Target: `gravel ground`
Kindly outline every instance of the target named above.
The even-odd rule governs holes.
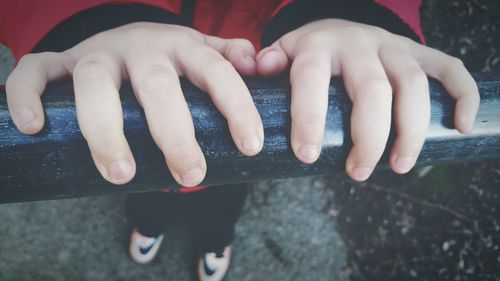
[[[332,176],[270,181],[255,184],[237,227],[234,261],[226,280],[496,280],[500,280],[500,227],[498,207],[500,180],[500,161],[483,162],[438,166],[422,177],[416,171],[406,176],[398,176],[386,171],[378,171],[367,183],[355,184],[342,174]],[[156,261],[152,265],[140,266],[131,262],[126,253],[127,227],[123,214],[123,195],[0,205],[0,280],[193,280],[193,266],[194,256],[189,234],[181,226],[171,229]],[[472,72],[500,70],[499,48],[500,44],[500,3],[496,0],[472,1],[449,1],[427,0],[423,8],[424,30],[430,45],[462,58]],[[12,65],[12,58],[0,48],[0,83]]]
[[[174,227],[166,233],[166,239],[156,260],[151,265],[141,266],[131,262],[126,252],[127,228],[123,210],[123,196],[103,196],[98,197],[27,203],[7,204],[0,206],[0,236],[4,242],[0,244],[0,280],[195,280],[193,272],[195,258],[189,233],[183,227]],[[310,177],[300,179],[273,181],[256,184],[252,190],[237,228],[237,238],[234,244],[234,260],[226,280],[333,280],[347,280],[345,247],[337,232],[335,220],[324,209],[333,200],[334,191],[326,189],[321,178]]]

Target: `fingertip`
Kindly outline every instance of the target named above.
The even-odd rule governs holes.
[[[233,62],[236,70],[242,75],[247,76],[253,76],[257,74],[257,64],[253,56],[246,54],[241,57]]]
[[[355,181],[360,182],[366,181],[370,176],[373,170],[372,168],[360,166],[350,166],[348,165],[346,169],[347,174]]]
[[[295,149],[294,148],[294,152],[297,158],[302,162],[306,164],[311,164],[317,161],[320,155],[320,149],[318,145],[312,144],[305,144],[301,145],[297,145]]]
[[[128,159],[119,159],[108,164],[105,168],[106,173],[104,177],[113,184],[120,185],[127,183],[135,176],[136,170],[135,162]]]
[[[245,121],[238,121],[232,120],[230,123],[230,130],[233,137],[233,142],[237,145],[238,149],[243,155],[248,156],[254,156],[261,152],[264,144],[264,132],[262,122],[260,119],[260,116],[256,115],[253,120],[252,125],[253,126],[249,126],[247,121],[247,127],[244,131],[242,128],[245,128]],[[244,120],[252,120],[248,118]]]
[[[261,50],[257,56],[257,73],[262,76],[267,77],[277,75],[284,71],[288,65],[288,58],[284,52],[273,48],[269,48]]]
[[[169,167],[172,174],[177,183],[184,187],[195,187],[201,184],[204,179],[206,175],[207,169],[206,163],[202,154],[199,163],[192,166],[185,169],[186,170],[180,169],[176,170],[171,167]]]
[[[256,55],[256,51],[254,47],[250,41],[242,39],[231,39],[229,44],[222,50],[222,55],[231,62],[237,71],[241,74],[247,76],[251,76],[257,74],[255,57]]]
[[[257,155],[261,151],[263,147],[263,143],[262,138],[256,135],[245,138],[242,142],[241,147],[241,151],[244,155],[249,156],[253,156]]]
[[[44,123],[44,117],[43,113],[35,113],[35,111],[28,108],[21,108],[13,113],[13,120],[16,126],[22,133],[30,135],[38,133],[43,127]]]
[[[457,115],[455,118],[455,126],[458,131],[463,134],[468,134],[472,133],[474,125],[473,126],[474,120],[472,117],[465,115]]]
[[[200,168],[196,168],[183,172],[180,176],[180,178],[179,183],[184,187],[194,187],[200,184],[204,178],[205,176],[206,171]]]
[[[478,108],[478,106],[474,105],[474,102],[470,101],[466,101],[462,99],[457,101],[455,113],[455,121],[454,119],[455,126],[460,133],[465,134],[469,134],[473,132],[474,123]]]
[[[180,145],[174,144],[168,144],[162,149],[164,152],[166,164],[172,176],[178,184],[184,187],[194,187],[199,185],[203,180],[207,171],[206,161],[203,153],[196,140],[186,142]]]
[[[415,161],[413,157],[407,156],[396,156],[392,157],[391,162],[390,164],[393,171],[399,174],[405,174],[409,172],[413,167],[415,163]]]
[[[361,182],[365,181],[369,178],[373,171],[375,166],[369,161],[366,161],[366,159],[359,158],[360,152],[353,148],[349,154],[346,161],[345,168],[347,175],[353,180],[357,182]]]

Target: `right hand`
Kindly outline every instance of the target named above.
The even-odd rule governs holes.
[[[123,184],[134,178],[136,166],[132,153],[124,135],[122,110],[118,92],[122,79],[130,79],[137,99],[144,109],[150,132],[155,142],[164,154],[167,166],[178,183],[187,187],[199,185],[206,173],[206,163],[202,152],[195,138],[195,133],[190,113],[180,87],[179,76],[185,76],[195,85],[208,93],[217,108],[227,119],[232,138],[243,155],[252,156],[260,152],[263,145],[263,125],[249,92],[238,72],[244,75],[256,74],[255,50],[250,42],[242,39],[223,39],[205,35],[186,27],[152,23],[134,23],[100,33],[61,53],[50,52],[25,55],[20,61],[7,80],[7,99],[10,112],[16,126],[24,134],[34,134],[41,130],[44,124],[44,116],[40,97],[47,83],[69,75],[73,76],[77,117],[82,134],[87,141],[96,167],[105,179],[114,184]]]

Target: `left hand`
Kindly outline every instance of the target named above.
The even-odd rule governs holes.
[[[397,136],[390,154],[390,166],[396,173],[406,173],[413,167],[423,145],[430,118],[430,102],[427,75],[439,80],[448,92],[456,101],[456,107],[454,121],[456,128],[462,133],[471,132],[479,104],[479,95],[476,83],[459,59],[422,45],[402,36],[396,35],[377,27],[344,20],[327,19],[312,22],[286,34],[270,46],[261,50],[257,56],[257,65],[258,73],[263,76],[271,76],[283,72],[291,62],[290,78],[292,89],[291,115],[292,119],[291,143],[293,151],[300,161],[307,163],[314,163],[319,157],[323,138],[328,100],[328,89],[331,76],[342,76],[347,92],[353,104],[351,119],[351,134],[353,145],[346,162],[346,170],[350,177],[358,181],[366,180],[372,172],[384,151],[389,134],[391,123],[391,111],[394,118]]]

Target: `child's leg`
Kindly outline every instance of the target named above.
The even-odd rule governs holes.
[[[132,193],[127,195],[125,206],[127,219],[134,229],[136,227],[141,234],[150,237],[157,237],[166,229],[172,220],[176,207],[175,195],[167,192],[147,192],[145,193]]]
[[[247,194],[247,184],[234,184],[214,187],[210,187],[205,190],[188,194],[185,198],[186,202],[189,206],[190,223],[198,246],[202,252],[215,252],[220,254],[226,246],[230,245],[234,238],[235,226],[245,202]]]

